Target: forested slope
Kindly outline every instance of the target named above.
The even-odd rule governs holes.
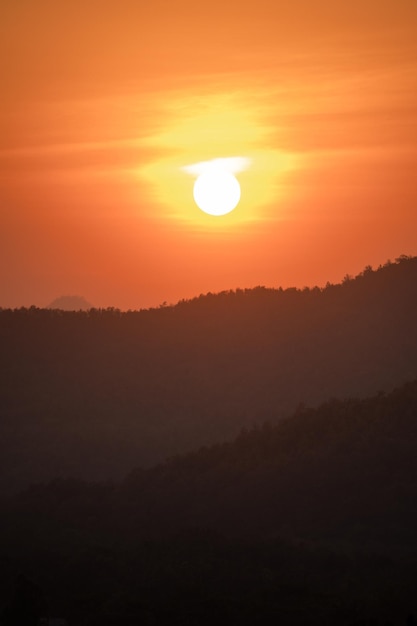
[[[222,623],[304,625],[405,625],[408,614],[417,610],[415,591],[417,547],[415,540],[417,520],[417,380],[391,392],[366,399],[333,400],[313,409],[301,409],[275,426],[268,425],[239,434],[237,440],[176,457],[152,469],[132,471],[124,480],[114,484],[95,484],[72,480],[58,480],[32,487],[15,496],[0,500],[0,604],[7,602],[8,583],[20,570],[27,574],[47,593],[51,609],[76,624],[199,624]]]
[[[364,396],[417,377],[417,258],[403,257],[374,271],[370,267],[353,279],[347,277],[342,284],[304,290],[255,288],[207,295],[156,309],[121,313],[116,309],[73,312],[34,309],[0,310],[0,455],[1,461],[0,490],[11,490],[32,481],[67,475],[96,479],[120,476],[135,464],[149,465],[177,453],[236,436],[242,427],[287,415],[302,402],[313,406],[331,397]]]

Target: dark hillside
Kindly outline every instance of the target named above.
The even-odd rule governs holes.
[[[59,615],[71,616],[73,624],[199,624],[222,623],[304,625],[406,626],[407,615],[417,609],[415,590],[417,551],[417,380],[387,394],[361,400],[330,401],[315,409],[303,409],[275,426],[268,425],[240,434],[236,440],[172,459],[150,470],[135,470],[119,484],[95,484],[66,479],[32,487],[20,494],[0,501],[0,572],[5,580],[19,570],[26,572],[49,594],[49,601]],[[6,601],[4,584],[0,592],[0,603]]]
[[[388,264],[373,272],[369,267],[353,280],[346,277],[343,284],[305,290],[257,288],[204,296],[157,309],[122,313],[116,309],[69,312],[33,309],[0,310],[0,331],[1,491],[10,490],[36,480],[69,475],[90,479],[119,477],[136,463],[149,465],[177,453],[236,436],[242,427],[288,415],[301,402],[314,406],[330,397],[362,396],[391,388],[417,376],[417,258],[402,257],[394,264]]]
[[[102,533],[114,533],[120,544],[167,536],[191,527],[208,529],[233,537],[261,536],[266,539],[278,536],[292,539],[374,550],[390,554],[407,552],[410,557],[417,557],[416,529],[417,521],[417,380],[389,393],[365,399],[332,400],[316,408],[304,408],[273,426],[267,422],[258,428],[242,431],[234,441],[201,448],[197,451],[175,457],[153,468],[132,470],[120,483],[88,483],[73,479],[55,480],[47,484],[34,485],[19,494],[3,500],[16,504],[21,528],[27,527],[27,542],[35,540],[29,530],[42,520],[41,533],[49,527],[48,536],[67,530],[60,522],[90,534],[93,541]]]
[[[234,442],[201,449],[197,452],[175,458],[149,472],[140,469],[131,473],[124,484],[130,496],[134,493],[133,506],[126,516],[135,528],[161,529],[163,533],[189,525],[204,527],[234,535],[270,538],[277,536],[340,547],[371,550],[381,553],[408,555],[411,559],[417,557],[416,529],[417,523],[417,380],[387,394],[365,399],[333,400],[313,409],[299,409],[292,417],[284,419],[275,426],[266,423],[261,427],[242,432]]]

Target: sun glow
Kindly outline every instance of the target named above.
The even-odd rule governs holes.
[[[235,232],[253,223],[269,219],[268,205],[284,192],[284,175],[295,166],[293,155],[283,150],[277,150],[268,145],[270,129],[260,109],[250,106],[247,94],[240,94],[195,97],[170,98],[170,116],[143,143],[153,151],[155,156],[141,166],[138,174],[150,184],[148,188],[152,200],[156,199],[160,207],[160,219],[170,219],[196,230],[234,228]],[[223,219],[206,221],[207,215],[224,215]],[[214,171],[223,173],[214,181]],[[196,212],[195,203],[202,210]],[[275,210],[272,219],[277,219]],[[239,203],[238,211],[233,212]]]

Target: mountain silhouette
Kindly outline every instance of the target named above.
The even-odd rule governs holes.
[[[83,296],[71,295],[67,295],[65,296],[61,296],[57,298],[50,303],[47,308],[50,309],[57,309],[67,311],[72,311],[87,310],[92,308],[92,306]]]
[[[314,407],[332,397],[364,397],[417,378],[417,258],[404,256],[373,271],[369,266],[355,278],[346,277],[341,284],[309,289],[273,289],[262,287],[210,294],[156,309],[122,312],[114,309],[67,312],[32,308],[0,311],[1,423],[0,452],[2,460],[0,491],[11,491],[33,482],[68,476],[91,480],[118,479],[136,465],[150,466],[170,456],[235,437],[241,430],[268,420],[275,423],[303,404]]]

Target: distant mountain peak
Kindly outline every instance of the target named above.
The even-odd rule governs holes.
[[[87,310],[92,308],[92,306],[83,296],[71,295],[65,295],[57,298],[50,303],[47,307],[49,309],[58,309],[66,311],[70,311]]]

